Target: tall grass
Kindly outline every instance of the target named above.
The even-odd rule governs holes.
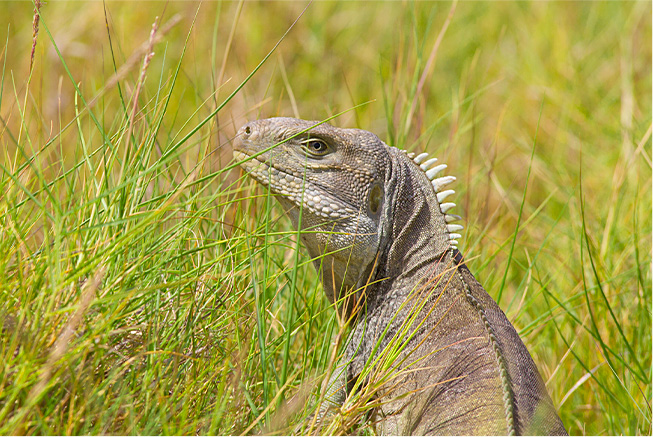
[[[515,324],[535,360],[568,431],[574,434],[651,434],[651,3],[590,2],[535,3],[317,2],[310,5],[288,2],[147,3],[146,7],[125,3],[50,2],[40,6],[40,21],[29,2],[3,2],[0,11],[5,32],[0,59],[0,194],[0,432],[39,434],[228,434],[306,431],[325,376],[331,372],[346,332],[326,300],[297,234],[268,193],[243,176],[231,159],[230,140],[246,119],[282,115],[322,120],[345,111],[331,123],[372,130],[388,143],[410,150],[433,152],[457,177],[458,212],[466,219],[462,248],[470,267]],[[326,426],[331,433],[346,432],[365,410],[363,392]]]

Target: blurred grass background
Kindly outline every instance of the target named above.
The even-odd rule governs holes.
[[[433,152],[457,178],[457,209],[467,225],[461,245],[470,267],[517,328],[535,360],[569,433],[651,435],[651,3],[641,2],[313,2],[259,70],[246,80],[308,5],[303,2],[46,2],[36,27],[33,2],[0,2],[2,87],[0,91],[0,273],[0,434],[224,434],[290,432],[311,412],[306,393],[315,390],[329,365],[331,342],[339,330],[304,251],[297,254],[296,235],[266,193],[242,176],[231,160],[230,140],[245,121],[270,115],[322,119],[346,110],[333,124],[373,131],[388,143],[413,151]],[[334,424],[331,433],[347,432]]]

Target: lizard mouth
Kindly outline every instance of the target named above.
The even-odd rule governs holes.
[[[319,189],[312,183],[283,170],[242,151],[234,150],[233,155],[242,168],[246,170],[251,177],[264,186],[268,186],[273,193],[285,197],[299,207],[303,208],[314,214],[327,219],[340,219],[356,215],[356,211],[345,205],[334,196],[326,195],[324,190]]]
[[[247,171],[249,175],[261,184],[268,185],[270,181],[270,166],[266,163],[247,153],[235,150],[233,152],[234,158],[238,161],[240,166]]]

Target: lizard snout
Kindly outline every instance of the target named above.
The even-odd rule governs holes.
[[[232,148],[235,154],[239,152],[248,155],[255,153],[259,150],[253,145],[256,144],[257,140],[261,135],[261,130],[255,120],[242,126],[237,132],[232,144]]]
[[[255,126],[255,122],[249,122],[243,126],[239,129],[234,140],[234,149],[239,150],[243,148],[245,141],[250,140],[255,140],[257,128],[256,130]]]

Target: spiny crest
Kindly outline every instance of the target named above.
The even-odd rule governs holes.
[[[458,232],[463,229],[463,225],[452,223],[462,218],[454,214],[447,214],[448,211],[456,205],[450,202],[443,202],[446,198],[455,193],[455,190],[442,190],[443,188],[456,180],[455,176],[448,176],[436,177],[440,172],[447,168],[447,164],[442,164],[431,167],[437,162],[437,158],[432,158],[428,159],[428,153],[422,153],[418,155],[404,151],[408,157],[414,161],[425,173],[434,188],[441,212],[444,213],[447,230],[449,234],[449,239],[453,248],[457,250],[458,240],[462,237]]]

